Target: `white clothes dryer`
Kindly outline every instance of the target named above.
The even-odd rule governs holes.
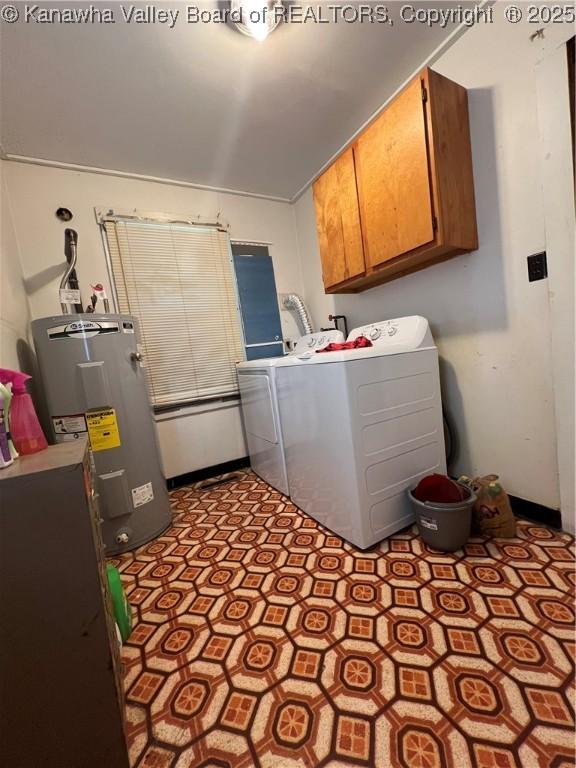
[[[283,435],[290,497],[298,507],[329,529],[361,549],[367,548],[412,523],[414,519],[406,491],[428,473],[446,471],[442,410],[437,351],[426,318],[413,316],[361,326],[350,332],[348,341],[363,335],[372,341],[372,347],[324,353],[312,351],[279,360],[275,366],[281,427]]]
[[[331,342],[343,342],[344,337],[341,331],[331,330],[305,335],[299,339],[293,352],[284,357],[267,358],[240,362],[237,367],[241,397],[242,412],[246,438],[252,469],[270,485],[285,495],[289,495],[284,449],[276,392],[276,366],[281,361],[307,353],[311,354],[317,349],[321,349]]]

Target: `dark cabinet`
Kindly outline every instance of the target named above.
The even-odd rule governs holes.
[[[0,751],[3,765],[21,768],[129,768],[123,725],[123,693],[115,626],[105,572],[99,513],[93,490],[91,460],[86,443],[82,440],[49,447],[43,452],[18,458],[10,467],[0,470],[0,580],[2,615],[0,626]]]

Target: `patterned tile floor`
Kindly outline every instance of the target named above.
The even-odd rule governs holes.
[[[413,530],[403,531],[368,552],[359,552],[298,511],[287,499],[249,472],[210,491],[182,488],[172,492],[173,526],[159,539],[117,560],[131,602],[137,612],[137,624],[123,652],[127,698],[127,729],[132,763],[139,768],[299,768],[361,766],[380,768],[567,768],[574,765],[574,557],[572,537],[521,521],[516,540],[472,540],[463,552],[447,555],[427,549]]]

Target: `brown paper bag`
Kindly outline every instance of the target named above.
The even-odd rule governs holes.
[[[516,536],[516,521],[511,508],[509,497],[498,481],[498,475],[489,475],[472,479],[462,476],[459,481],[469,486],[475,493],[477,498],[473,508],[473,532],[484,536],[508,538]]]

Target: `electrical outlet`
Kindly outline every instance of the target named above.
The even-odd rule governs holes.
[[[546,252],[542,252],[527,257],[528,275],[529,282],[541,280],[547,278],[548,275],[547,270],[547,261]]]

